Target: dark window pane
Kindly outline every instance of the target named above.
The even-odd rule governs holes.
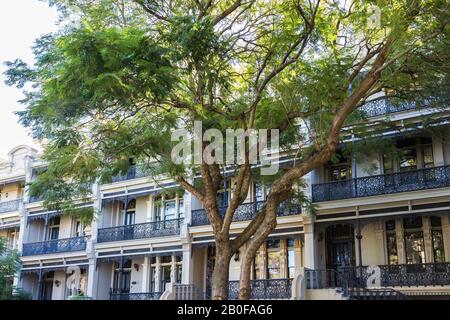
[[[403,226],[405,229],[409,229],[422,228],[422,217],[420,216],[416,216],[418,217],[412,217],[404,218],[403,221]]]
[[[434,258],[434,262],[440,263],[445,261],[444,244],[442,231],[440,230],[433,230],[432,232],[433,250]]]
[[[279,248],[280,246],[280,240],[278,239],[270,239],[268,240],[267,241],[267,247],[268,249],[273,248]]]

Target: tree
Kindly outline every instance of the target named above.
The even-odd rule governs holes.
[[[0,300],[11,300],[13,297],[13,290],[12,281],[15,274],[20,268],[20,256],[17,250],[13,250],[8,248],[5,238],[0,237]]]
[[[216,245],[216,255],[212,287],[214,299],[227,299],[229,263],[234,253],[244,246],[240,283],[240,298],[245,299],[250,297],[250,267],[257,250],[276,226],[276,214],[279,204],[293,198],[308,203],[301,189],[301,178],[317,166],[330,160],[342,138],[342,128],[351,122],[355,133],[363,136],[368,133],[357,120],[365,117],[354,110],[378,92],[401,99],[414,99],[420,102],[431,95],[433,104],[440,105],[442,95],[436,93],[436,82],[448,88],[448,71],[441,68],[448,63],[448,3],[444,1],[395,0],[389,1],[347,1],[291,0],[153,1],[149,0],[97,1],[54,0],[50,3],[58,6],[66,23],[58,33],[44,36],[36,41],[34,48],[37,63],[31,67],[19,60],[8,63],[7,83],[21,87],[30,82],[34,90],[25,93],[26,111],[19,113],[22,124],[32,129],[34,137],[46,141],[45,159],[49,166],[31,187],[31,193],[43,193],[49,207],[73,211],[72,198],[87,195],[86,183],[111,181],[111,176],[128,171],[132,161],[143,165],[150,176],[169,175],[203,204],[212,227]],[[272,182],[270,194],[257,215],[237,238],[231,240],[229,233],[234,213],[246,198],[251,181],[256,178],[248,137],[243,141],[247,146],[243,163],[232,166],[236,178],[231,200],[224,215],[220,214],[217,196],[224,179],[222,163],[208,163],[202,156],[200,163],[173,164],[171,153],[175,143],[171,141],[171,133],[182,125],[193,135],[195,120],[202,121],[203,130],[214,128],[224,133],[226,128],[257,129],[280,129],[280,150],[295,155],[295,163],[266,178]],[[214,141],[202,141],[199,151],[202,155]]]

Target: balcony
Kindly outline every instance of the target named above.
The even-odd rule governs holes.
[[[367,117],[373,117],[399,112],[410,110],[417,108],[416,102],[403,102],[394,104],[392,101],[386,98],[382,98],[373,100],[367,102],[357,110],[360,111]],[[429,101],[426,100],[421,103],[427,105]]]
[[[87,236],[77,237],[61,239],[32,243],[23,244],[22,256],[27,256],[36,255],[57,253],[77,251],[84,251],[86,248]]]
[[[162,294],[162,292],[157,292],[137,293],[112,293],[111,291],[110,296],[110,300],[159,300]]]
[[[137,165],[134,165],[130,167],[126,175],[120,175],[112,177],[112,183],[128,180],[139,178],[146,177],[148,174],[138,167],[135,166]]]
[[[22,201],[22,199],[15,199],[17,200],[13,200],[4,202],[0,202],[0,213],[16,211],[17,210],[19,210],[20,204]]]
[[[249,298],[253,300],[262,299],[291,299],[291,293],[292,279],[262,279],[260,280],[251,280],[251,298]],[[229,281],[229,299],[234,300],[238,299],[239,291],[239,281]]]
[[[145,223],[99,229],[97,242],[101,243],[103,242],[120,241],[138,239],[143,239],[164,236],[177,235],[179,234],[184,218],[175,219]]]
[[[378,175],[346,180],[327,183],[315,184],[312,185],[312,198],[313,202],[319,202],[373,196],[397,193],[446,187],[450,187],[450,165],[430,168],[382,175]]]
[[[256,215],[261,208],[264,204],[264,202],[248,202],[250,203],[245,203],[239,206],[236,210],[233,217],[233,222],[246,221],[254,219]],[[206,213],[204,209],[191,210],[191,225],[194,226],[208,225],[209,221]],[[301,207],[299,204],[287,203],[280,204],[277,216],[287,216],[299,214],[301,213]],[[219,208],[219,213],[223,219],[226,212],[227,207],[225,206]]]
[[[450,263],[446,262],[447,263],[434,263],[412,264],[386,265],[379,265],[380,273],[380,287],[402,287],[425,286],[445,286],[450,285]],[[372,278],[373,271],[368,266],[358,267],[344,267],[339,269],[339,282],[344,283],[349,287],[366,287],[369,277]]]

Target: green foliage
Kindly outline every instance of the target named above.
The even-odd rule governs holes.
[[[32,129],[33,137],[48,141],[44,159],[49,166],[30,187],[31,194],[43,194],[47,208],[88,216],[94,213],[75,207],[71,199],[83,199],[89,194],[87,186],[97,181],[104,183],[110,182],[113,176],[127,173],[134,162],[154,178],[167,173],[170,177],[187,176],[196,167],[192,164],[176,165],[171,162],[171,133],[182,126],[192,133],[194,120],[203,120],[203,128],[216,128],[223,132],[228,128],[241,128],[249,123],[251,107],[256,107],[254,128],[283,128],[280,141],[283,151],[295,146],[305,147],[295,155],[298,162],[305,161],[325,145],[336,114],[367,75],[375,58],[368,59],[363,67],[357,68],[367,54],[376,50],[381,43],[392,42],[381,78],[368,94],[384,92],[393,96],[400,102],[429,98],[426,104],[448,107],[449,18],[448,1],[436,0],[355,1],[351,11],[340,1],[323,1],[315,8],[316,1],[258,1],[242,4],[228,15],[227,11],[235,1],[228,0],[218,1],[210,6],[200,1],[175,1],[171,2],[98,0],[88,2],[79,0],[52,0],[49,4],[57,6],[66,24],[55,34],[44,35],[35,42],[34,51],[36,63],[30,67],[19,59],[7,64],[6,83],[21,88],[30,83],[33,90],[24,93],[25,111],[18,113],[22,124]],[[356,152],[357,145],[367,146],[370,134],[378,138],[381,131],[392,126],[388,121],[377,128],[368,128],[364,123],[366,116],[360,112],[353,112],[345,123],[353,125],[353,133],[361,142],[345,152]],[[372,27],[368,24],[370,5],[377,5],[381,11],[380,26]],[[202,181],[195,181],[197,187],[202,188]],[[385,142],[373,141],[381,148]],[[302,116],[288,118],[294,112]]]
[[[12,298],[13,288],[12,284],[14,275],[20,268],[21,261],[20,260],[20,256],[17,250],[12,250],[7,247],[7,243],[5,238],[0,237],[0,300],[11,300]]]
[[[22,288],[15,288],[13,294],[12,299],[15,300],[32,300],[32,295],[31,293],[27,291]]]

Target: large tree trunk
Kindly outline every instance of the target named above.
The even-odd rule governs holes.
[[[229,243],[221,241],[216,240],[216,244],[215,263],[212,278],[212,300],[228,300],[229,276],[229,268],[231,256],[232,255],[231,250]]]

